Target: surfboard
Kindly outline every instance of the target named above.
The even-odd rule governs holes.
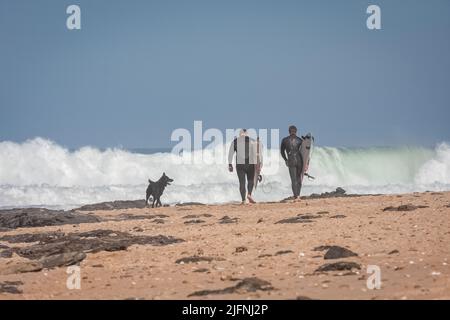
[[[305,136],[301,136],[303,140],[300,149],[300,153],[303,161],[303,165],[301,175],[301,179],[303,182],[304,173],[306,172],[309,165],[311,155],[313,147],[314,142],[314,138],[311,133],[307,133]]]
[[[254,188],[256,189],[260,180],[259,178],[261,174],[262,164],[260,160],[261,160],[261,151],[262,153],[259,137],[257,137],[256,144],[256,163],[255,167],[254,184]]]

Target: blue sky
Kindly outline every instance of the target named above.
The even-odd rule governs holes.
[[[366,1],[358,0],[336,1],[193,0],[187,1],[124,1],[0,0],[0,140],[23,141],[40,135],[71,148],[83,146],[171,147],[170,134],[176,128],[192,128],[194,120],[203,120],[205,128],[280,128],[283,134],[293,122],[302,132],[310,131],[315,134],[318,144],[332,146],[429,145],[450,140],[450,0],[418,1]],[[371,31],[366,28],[366,9],[369,4],[378,4],[382,11],[382,30]],[[81,7],[82,30],[70,31],[66,28],[66,7],[74,3]]]

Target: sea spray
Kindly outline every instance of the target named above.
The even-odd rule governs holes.
[[[220,203],[238,200],[237,178],[235,174],[228,172],[225,164],[175,164],[175,155],[168,153],[145,154],[132,152],[118,148],[102,150],[88,146],[72,151],[46,139],[36,138],[22,143],[0,142],[0,207],[43,206],[47,207],[70,208],[84,204],[115,200],[128,200],[144,199],[147,179],[157,179],[164,171],[176,181],[168,188],[162,199],[164,203],[172,203],[193,201],[208,203]],[[446,143],[441,143],[434,149],[419,147],[344,148],[316,147],[313,153],[309,173],[317,178],[313,181],[305,181],[302,195],[334,190],[338,186],[344,187],[349,193],[399,193],[432,190],[450,190],[450,146]],[[272,173],[264,176],[265,188],[258,188],[254,195],[258,200],[273,201],[289,196],[291,192],[288,171],[281,160],[279,168]],[[272,155],[278,155],[279,149],[268,150]]]

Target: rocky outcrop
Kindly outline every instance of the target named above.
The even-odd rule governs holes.
[[[145,200],[117,200],[119,201],[105,202],[95,204],[91,204],[80,207],[76,209],[73,210],[75,211],[86,211],[105,210],[128,209],[139,209],[146,208],[147,206]]]
[[[20,256],[31,259],[39,259],[46,256],[71,252],[76,252],[95,253],[101,251],[113,251],[126,250],[129,246],[137,244],[142,245],[149,245],[161,246],[184,241],[180,239],[167,236],[160,235],[154,236],[134,236],[128,233],[110,230],[94,230],[81,233],[71,233],[55,239],[50,239],[31,246],[17,249],[14,251]]]
[[[311,194],[310,196],[302,197],[303,200],[303,198],[308,199],[317,199],[326,198],[345,197],[350,197],[359,196],[357,195],[347,194],[345,190],[343,188],[339,187],[334,191],[330,192],[326,192],[319,194]]]
[[[0,274],[18,273],[27,272],[38,271],[44,268],[51,268],[75,264],[85,259],[87,253],[94,253],[102,251],[114,251],[125,250],[132,245],[145,245],[162,246],[181,242],[185,240],[167,236],[160,235],[154,236],[136,236],[123,232],[108,230],[95,230],[87,232],[63,234],[59,233],[10,235],[2,237],[3,240],[13,243],[39,242],[30,246],[7,249],[21,257],[29,260],[7,263],[0,268]]]
[[[348,249],[338,246],[331,246],[327,251],[324,256],[324,259],[336,259],[345,258],[349,257],[358,256],[358,254]]]
[[[23,209],[18,209],[0,210],[0,228],[5,229],[3,230],[30,227],[38,227],[70,224],[91,223],[101,222],[99,218],[95,216],[72,212],[39,208],[25,208]]]

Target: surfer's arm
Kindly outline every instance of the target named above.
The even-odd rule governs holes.
[[[286,160],[287,162],[286,151],[286,140],[284,139],[283,138],[280,149],[281,155],[285,162]]]
[[[232,165],[233,160],[233,156],[236,148],[236,139],[234,139],[230,146],[228,156],[228,164],[231,165]]]

